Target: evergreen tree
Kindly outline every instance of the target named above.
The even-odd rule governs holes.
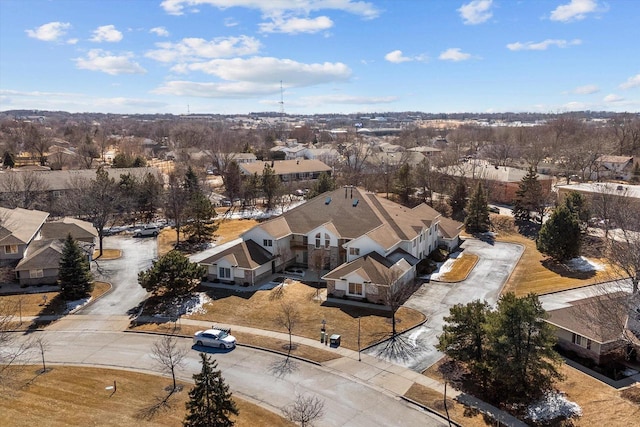
[[[77,300],[89,296],[93,288],[93,278],[87,256],[75,241],[69,233],[65,241],[59,265],[59,272],[58,279],[62,295],[65,300]]]
[[[570,191],[566,196],[563,203],[576,218],[579,222],[582,230],[586,231],[588,221],[590,217],[590,212],[588,207],[588,203],[586,199],[581,193],[574,191]]]
[[[200,191],[200,184],[199,179],[195,172],[191,166],[189,166],[185,174],[184,183],[184,188],[191,194],[195,193]]]
[[[141,213],[143,218],[147,221],[151,221],[156,213],[161,202],[162,185],[158,181],[155,176],[150,173],[147,173],[137,188],[137,210]]]
[[[226,196],[231,200],[241,195],[242,181],[242,175],[238,163],[234,160],[232,160],[224,172],[223,177]]]
[[[186,408],[188,412],[183,423],[184,427],[232,427],[235,423],[230,417],[232,414],[238,416],[239,412],[232,398],[232,394],[229,390],[229,386],[225,383],[220,370],[216,370],[217,364],[211,357],[203,353],[200,353],[202,366],[200,373],[192,375],[195,382],[194,386],[189,392],[189,400],[186,404]]]
[[[577,218],[564,204],[555,209],[549,219],[545,222],[541,228],[536,241],[536,247],[541,253],[545,254],[558,261],[564,261],[578,256],[580,252],[580,227]]]
[[[311,190],[307,193],[306,198],[310,199],[319,195],[325,192],[331,191],[335,189],[336,187],[335,179],[324,171],[318,177]]]
[[[280,190],[281,186],[281,182],[279,176],[276,175],[273,169],[269,164],[265,164],[261,179],[261,184],[262,190],[266,200],[266,209],[269,210],[275,208],[275,202]]]
[[[408,163],[404,163],[399,169],[396,176],[394,186],[394,192],[398,197],[400,203],[406,206],[409,205],[410,199],[414,189],[413,176],[412,172],[411,167]]]
[[[467,184],[465,179],[461,178],[456,184],[454,191],[450,199],[450,203],[453,218],[459,219],[463,218],[464,214],[464,210],[467,204]]]
[[[469,232],[484,232],[489,230],[490,226],[489,214],[487,201],[484,189],[481,182],[479,181],[475,191],[469,200],[466,210],[467,210],[467,215],[465,219],[465,229]]]
[[[15,161],[14,156],[11,152],[7,151],[5,151],[3,158],[3,164],[5,168],[10,168],[10,169],[14,168],[15,164]]]
[[[538,180],[538,175],[533,167],[529,167],[528,172],[522,179],[516,192],[513,211],[514,217],[518,220],[530,220],[532,212],[538,213],[541,224],[542,222],[544,207],[544,194],[542,186]]]
[[[176,250],[172,250],[158,259],[157,261],[153,261],[152,267],[145,271],[140,271],[138,275],[138,282],[144,289],[155,294],[162,294],[183,295],[192,291],[197,285],[199,281],[206,273],[206,268],[192,262],[180,252]]]
[[[215,210],[210,200],[201,192],[197,191],[192,194],[188,206],[188,216],[191,221],[183,226],[184,232],[189,236],[189,240],[200,243],[208,241],[212,239],[214,233],[218,228],[213,219],[216,214]]]

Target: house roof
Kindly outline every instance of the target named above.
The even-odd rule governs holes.
[[[616,195],[639,199],[640,199],[640,185],[621,184],[612,182],[596,182],[594,183],[583,183],[571,184],[557,185],[557,189],[565,191],[576,191],[584,193],[595,194],[602,193],[610,195]]]
[[[255,226],[278,238],[291,234],[307,234],[318,227],[323,226],[335,233],[339,239],[352,239],[366,235],[387,249],[403,240],[412,240],[425,228],[441,220],[441,214],[424,203],[410,209],[357,187],[344,187],[320,195],[284,213],[280,216]]]
[[[20,271],[35,269],[51,269],[59,267],[60,259],[63,250],[64,244],[61,240],[40,240],[32,242],[29,248],[28,255],[21,260],[16,267],[15,270]]]
[[[549,316],[547,322],[561,328],[580,335],[599,343],[606,343],[616,341],[621,337],[623,324],[617,325],[617,321],[608,321],[598,322],[594,319],[605,319],[614,317],[618,309],[626,306],[619,301],[629,295],[625,292],[617,292],[612,294],[600,295],[580,300],[573,302],[571,306],[549,311],[547,312]],[[621,314],[626,317],[626,312]]]
[[[631,156],[625,156],[607,155],[603,155],[599,157],[598,157],[596,161],[598,162],[607,163],[618,163],[620,164],[633,163],[634,158]]]
[[[273,165],[273,170],[276,175],[285,175],[295,173],[324,172],[332,171],[330,167],[319,160],[300,159],[298,160],[282,160],[270,162],[261,162],[263,161],[249,163],[245,163],[238,165],[243,173],[249,175],[256,173],[260,175],[263,171],[266,164]]]
[[[20,208],[10,209],[0,207],[0,245],[21,244],[26,244],[30,242],[38,232],[49,215],[49,213],[35,210],[29,210]]]
[[[463,223],[454,220],[446,217],[442,217],[439,222],[439,229],[443,237],[449,239],[453,238],[459,235],[460,231],[464,225]]]
[[[390,285],[389,281],[394,277],[388,274],[397,265],[391,260],[382,256],[376,252],[372,252],[355,260],[340,266],[323,276],[324,279],[342,280],[347,274],[356,273],[371,283],[383,285]]]
[[[455,176],[461,176],[473,179],[483,179],[500,182],[519,182],[528,174],[527,170],[504,166],[500,166],[496,167],[488,162],[478,161],[470,161],[466,163],[460,163],[452,167],[447,168],[446,173]],[[538,173],[538,181],[551,180],[551,176]]]
[[[37,170],[29,171],[37,177],[41,177],[47,184],[49,190],[67,190],[73,188],[73,183],[77,180],[88,180],[96,178],[96,169],[83,169],[79,170],[49,170],[43,171]],[[105,168],[110,177],[119,180],[121,175],[130,173],[133,176],[140,178],[144,177],[147,173],[152,173],[155,177],[160,178],[161,174],[159,169],[155,167],[143,167],[139,168]],[[13,170],[0,173],[0,192],[4,192],[5,184],[7,180],[11,179],[10,174],[23,172]]]
[[[246,240],[248,241],[243,241],[205,259],[199,262],[202,264],[214,264],[220,260],[226,258],[232,265],[236,265],[240,268],[252,270],[270,261],[273,257],[269,252],[252,240]]]
[[[41,232],[44,239],[65,239],[69,233],[75,240],[84,239],[92,239],[98,237],[97,231],[91,223],[77,219],[66,217],[63,219],[43,224]]]

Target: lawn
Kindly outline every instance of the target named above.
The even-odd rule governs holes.
[[[206,313],[194,314],[190,318],[218,323],[240,325],[275,331],[286,332],[285,328],[277,324],[276,319],[281,310],[281,301],[292,301],[301,316],[292,334],[320,340],[321,320],[326,319],[327,334],[341,334],[342,346],[355,350],[358,350],[358,321],[360,317],[360,326],[361,346],[364,347],[389,336],[391,332],[391,316],[389,311],[343,305],[339,306],[325,302],[321,304],[315,300],[317,289],[298,282],[294,282],[284,287],[281,293],[276,290],[266,290],[254,292],[235,293],[224,290],[213,290],[209,292],[213,300],[204,306]],[[424,320],[425,316],[417,311],[403,307],[397,312],[396,318],[398,331],[403,331],[416,325]]]
[[[512,222],[503,221],[497,233],[496,241],[520,244],[524,247],[524,251],[519,262],[506,283],[503,292],[512,292],[521,297],[531,292],[542,294],[575,288],[610,280],[616,277],[613,269],[609,267],[606,259],[589,257],[590,260],[606,266],[604,270],[587,272],[573,271],[561,264],[552,262],[537,250],[535,240],[517,232]]]
[[[119,259],[122,255],[122,251],[118,249],[111,249],[103,248],[103,252],[101,257],[99,249],[94,250],[93,257],[94,260],[99,260],[101,261]]]
[[[127,371],[81,367],[54,366],[52,370],[38,376],[39,366],[15,367],[14,384],[10,391],[0,396],[0,425],[18,427],[39,425],[67,427],[96,425],[101,426],[135,427],[156,426],[176,427],[181,426],[186,412],[185,405],[192,384],[181,382],[183,390],[172,396],[169,401],[170,407],[161,409],[151,417],[149,408],[166,395],[164,388],[172,383],[169,378]],[[239,409],[239,415],[236,420],[236,427],[269,426],[294,426],[278,415],[235,395],[234,399]],[[113,385],[116,380],[116,393],[105,388]]]
[[[451,270],[441,275],[438,280],[445,282],[458,282],[466,279],[469,274],[478,261],[479,257],[477,255],[465,253],[463,252],[461,257],[455,260],[451,269]]]

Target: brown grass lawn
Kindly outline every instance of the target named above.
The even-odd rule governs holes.
[[[499,222],[500,227],[497,231],[497,241],[520,244],[524,246],[524,251],[519,262],[505,285],[503,292],[513,292],[518,296],[523,296],[531,292],[541,294],[580,287],[610,280],[616,277],[613,270],[605,259],[589,258],[597,263],[607,266],[604,271],[588,272],[578,272],[572,271],[562,265],[552,262],[537,250],[535,240],[522,235],[516,231],[512,220]],[[502,218],[504,216],[496,216]]]
[[[217,222],[218,228],[215,234],[215,242],[219,245],[237,238],[243,233],[259,223],[255,220],[251,219],[221,219]],[[161,231],[157,239],[158,241],[158,252],[160,256],[165,254],[174,248],[176,237],[175,229],[168,227]],[[183,237],[181,233],[181,240]]]
[[[14,378],[16,387],[12,387],[10,392],[0,395],[0,426],[27,427],[38,425],[45,425],[49,427],[117,426],[132,427],[157,426],[180,427],[186,413],[185,404],[192,384],[180,382],[184,388],[169,399],[170,407],[162,409],[153,416],[149,417],[149,408],[166,395],[164,388],[172,383],[169,378],[126,371],[80,367],[54,366],[52,370],[37,376],[38,366],[17,367]],[[294,426],[278,415],[234,395],[234,399],[239,410],[235,425],[239,427],[268,426]],[[115,379],[118,390],[114,393],[104,388],[112,385]]]
[[[368,308],[345,306],[336,306],[326,303],[320,304],[314,300],[316,289],[298,282],[294,282],[285,287],[282,296],[277,290],[259,291],[254,293],[224,294],[217,290],[209,292],[216,299],[205,306],[206,314],[193,314],[190,318],[220,323],[233,324],[283,332],[287,331],[275,322],[280,310],[280,299],[294,302],[300,314],[300,319],[292,334],[320,340],[321,319],[326,319],[326,326],[328,334],[341,334],[341,345],[354,350],[358,350],[358,317],[361,317],[361,347],[366,346],[388,336],[391,331],[391,317],[388,311],[373,311]],[[398,331],[402,331],[414,326],[425,319],[424,315],[414,310],[402,307],[397,313],[396,318]]]
[[[102,260],[100,261],[119,259],[122,255],[122,251],[118,249],[109,249],[103,248],[103,253],[101,257],[100,254],[99,249],[94,250],[93,257],[94,260]]]
[[[560,370],[567,378],[557,384],[557,388],[565,393],[568,399],[579,404],[584,414],[575,422],[575,426],[592,426],[599,425],[611,427],[623,427],[637,425],[640,418],[640,404],[632,402],[622,397],[625,392],[611,387],[563,363]],[[437,371],[438,363],[423,373],[432,378],[442,381],[442,377]],[[479,426],[486,425],[467,422],[468,418],[461,419],[453,418],[465,426]],[[432,408],[438,409],[438,406],[431,406],[429,401],[424,401],[408,396]],[[636,385],[632,389],[640,392],[640,385]],[[442,407],[442,395],[438,394],[440,401],[440,407]],[[482,418],[478,416],[477,421],[482,422]],[[419,389],[413,393],[419,393]],[[634,394],[627,391],[626,394]],[[411,388],[408,393],[412,392]]]
[[[479,257],[477,255],[465,253],[463,252],[461,257],[458,258],[454,263],[451,270],[441,276],[440,280],[446,282],[456,282],[464,280],[469,274],[478,261]]]
[[[275,351],[284,354],[288,354],[288,340],[279,340],[260,335],[240,332],[231,330],[231,332],[237,339],[239,344],[254,346]],[[203,328],[190,325],[177,325],[173,323],[165,323],[161,324],[144,324],[133,327],[132,330],[175,334],[190,337]],[[290,354],[299,357],[321,363],[341,357],[335,353],[305,345],[295,345],[295,348],[291,350]]]
[[[15,308],[15,315],[19,316],[20,309],[22,316],[31,316],[48,315],[63,314],[66,307],[64,302],[59,297],[59,292],[44,292],[44,293],[13,295],[8,295],[0,296],[0,302],[5,306]],[[105,282],[95,282],[92,294],[93,299],[99,297],[110,289],[111,285]],[[43,296],[47,296],[47,303],[43,306]]]

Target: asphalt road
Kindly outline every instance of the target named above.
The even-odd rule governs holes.
[[[325,416],[314,425],[321,426],[401,426],[405,427],[420,426],[445,426],[441,420],[373,386],[360,381],[353,377],[337,373],[329,369],[302,362],[293,362],[294,369],[286,373],[276,367],[281,365],[285,357],[262,351],[240,347],[228,351],[210,350],[232,391],[240,396],[248,397],[277,412],[284,406],[295,400],[296,394],[316,395],[325,401]],[[150,373],[158,373],[157,363],[151,358],[150,349],[159,336],[117,332],[78,331],[55,331],[35,332],[43,335],[48,344],[46,358],[49,364],[61,363],[132,369]],[[191,381],[192,374],[200,371],[199,349],[191,349],[188,354],[184,368],[179,371],[179,378]],[[180,346],[191,347],[192,339],[180,339]],[[109,393],[101,387],[95,393]]]
[[[121,249],[123,255],[119,259],[102,261],[98,260],[92,269],[97,279],[111,283],[113,287],[112,291],[87,307],[78,312],[82,314],[103,315],[128,315],[146,298],[147,293],[137,282],[138,272],[148,269],[151,265],[153,260],[157,258],[157,238],[135,238],[128,236],[110,236],[105,238],[104,243],[105,248]]]
[[[443,355],[435,348],[444,323],[443,318],[449,315],[449,308],[457,304],[465,304],[477,299],[494,304],[497,300],[501,290],[523,252],[523,246],[499,242],[492,243],[474,239],[468,239],[461,245],[465,252],[478,255],[479,260],[465,281],[457,283],[431,282],[423,284],[404,305],[424,313],[428,319],[424,325],[400,335],[398,340],[385,342],[366,350],[368,354],[385,359],[393,363],[421,372],[437,362]]]

